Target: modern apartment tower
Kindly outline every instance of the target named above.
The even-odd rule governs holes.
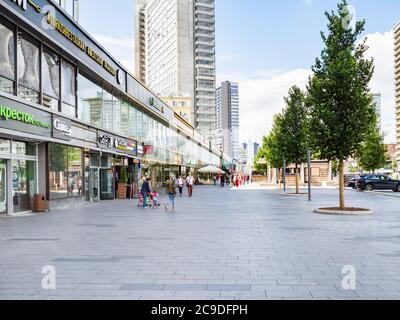
[[[190,96],[193,108],[191,123],[204,134],[209,137],[214,137],[216,127],[215,94],[215,15],[214,0],[136,0],[135,9],[135,30],[136,77],[143,82],[161,97],[176,96]]]
[[[396,157],[399,164],[400,164],[400,21],[393,27],[394,39],[394,44],[395,66],[395,80],[396,100],[396,116],[397,138]]]
[[[377,94],[373,94],[373,98],[375,107],[378,120],[378,125],[381,131],[382,129],[382,95],[379,93],[375,93]]]
[[[216,98],[217,106],[216,110],[217,128],[217,146],[224,150],[225,153],[234,159],[239,160],[240,156],[240,152],[239,131],[240,127],[239,122],[239,88],[237,83],[226,81],[221,84],[221,85],[216,91]]]
[[[77,21],[79,22],[79,0],[57,0],[56,2],[65,10]]]
[[[134,12],[135,44],[135,72],[136,78],[140,81],[145,84],[146,80],[146,70],[145,51],[146,45],[145,38],[146,34],[145,29],[146,31],[145,18],[145,8],[146,0],[134,0],[135,2]]]

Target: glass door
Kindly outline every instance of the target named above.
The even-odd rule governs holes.
[[[0,214],[7,214],[7,160],[2,160],[1,158],[0,163]]]
[[[13,194],[13,203],[14,213],[24,212],[33,210],[32,209],[33,196],[36,192],[36,183],[35,185],[36,178],[35,161],[19,160],[12,160],[12,172]]]
[[[90,202],[97,202],[100,200],[99,185],[99,169],[97,168],[90,168],[89,171],[89,198]]]
[[[100,200],[114,200],[114,174],[112,169],[101,169],[100,172],[100,187],[101,185],[100,192]]]

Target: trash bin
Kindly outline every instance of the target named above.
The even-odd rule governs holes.
[[[46,212],[46,199],[45,195],[39,194],[35,194],[34,197],[34,212]]]

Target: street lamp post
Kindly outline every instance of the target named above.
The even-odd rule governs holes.
[[[310,201],[312,200],[311,189],[311,176],[312,172],[311,167],[311,150],[309,150],[307,151],[308,169],[308,200]]]
[[[283,165],[283,180],[284,188],[284,192],[286,192],[286,160],[284,160]]]

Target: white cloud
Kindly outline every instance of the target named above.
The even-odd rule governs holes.
[[[240,108],[240,121],[241,141],[261,141],[262,138],[271,128],[273,116],[285,107],[283,97],[287,95],[289,88],[293,85],[297,85],[304,90],[311,72],[305,69],[298,69],[286,72],[277,70],[264,71],[260,71],[253,75],[246,76],[242,75],[231,75],[221,76],[218,80],[225,80],[234,81],[239,83]]]
[[[241,74],[236,74],[218,75],[218,82],[227,80],[232,81],[239,82],[240,98],[240,130],[241,141],[261,141],[262,137],[271,129],[273,117],[276,113],[280,112],[284,106],[284,102],[283,98],[287,95],[289,87],[296,84],[304,90],[311,74],[311,70],[303,69],[291,70],[293,71],[272,70],[260,71],[254,74],[249,75]],[[383,34],[378,33],[367,35],[369,48],[367,56],[374,57],[375,65],[375,73],[371,83],[371,90],[375,93],[382,93],[382,122],[383,130],[387,132],[386,143],[392,143],[396,141],[395,124],[395,110],[393,40],[393,36],[391,32]]]
[[[370,85],[372,93],[382,93],[382,108],[381,112],[382,116],[382,129],[387,132],[386,141],[388,143],[394,143],[396,140],[395,92],[394,69],[394,40],[392,32],[387,32],[383,34],[377,33],[367,35],[367,44],[369,48],[366,56],[374,58],[375,73]]]
[[[134,75],[134,38],[117,38],[96,34],[92,36],[115,58],[126,68]]]

